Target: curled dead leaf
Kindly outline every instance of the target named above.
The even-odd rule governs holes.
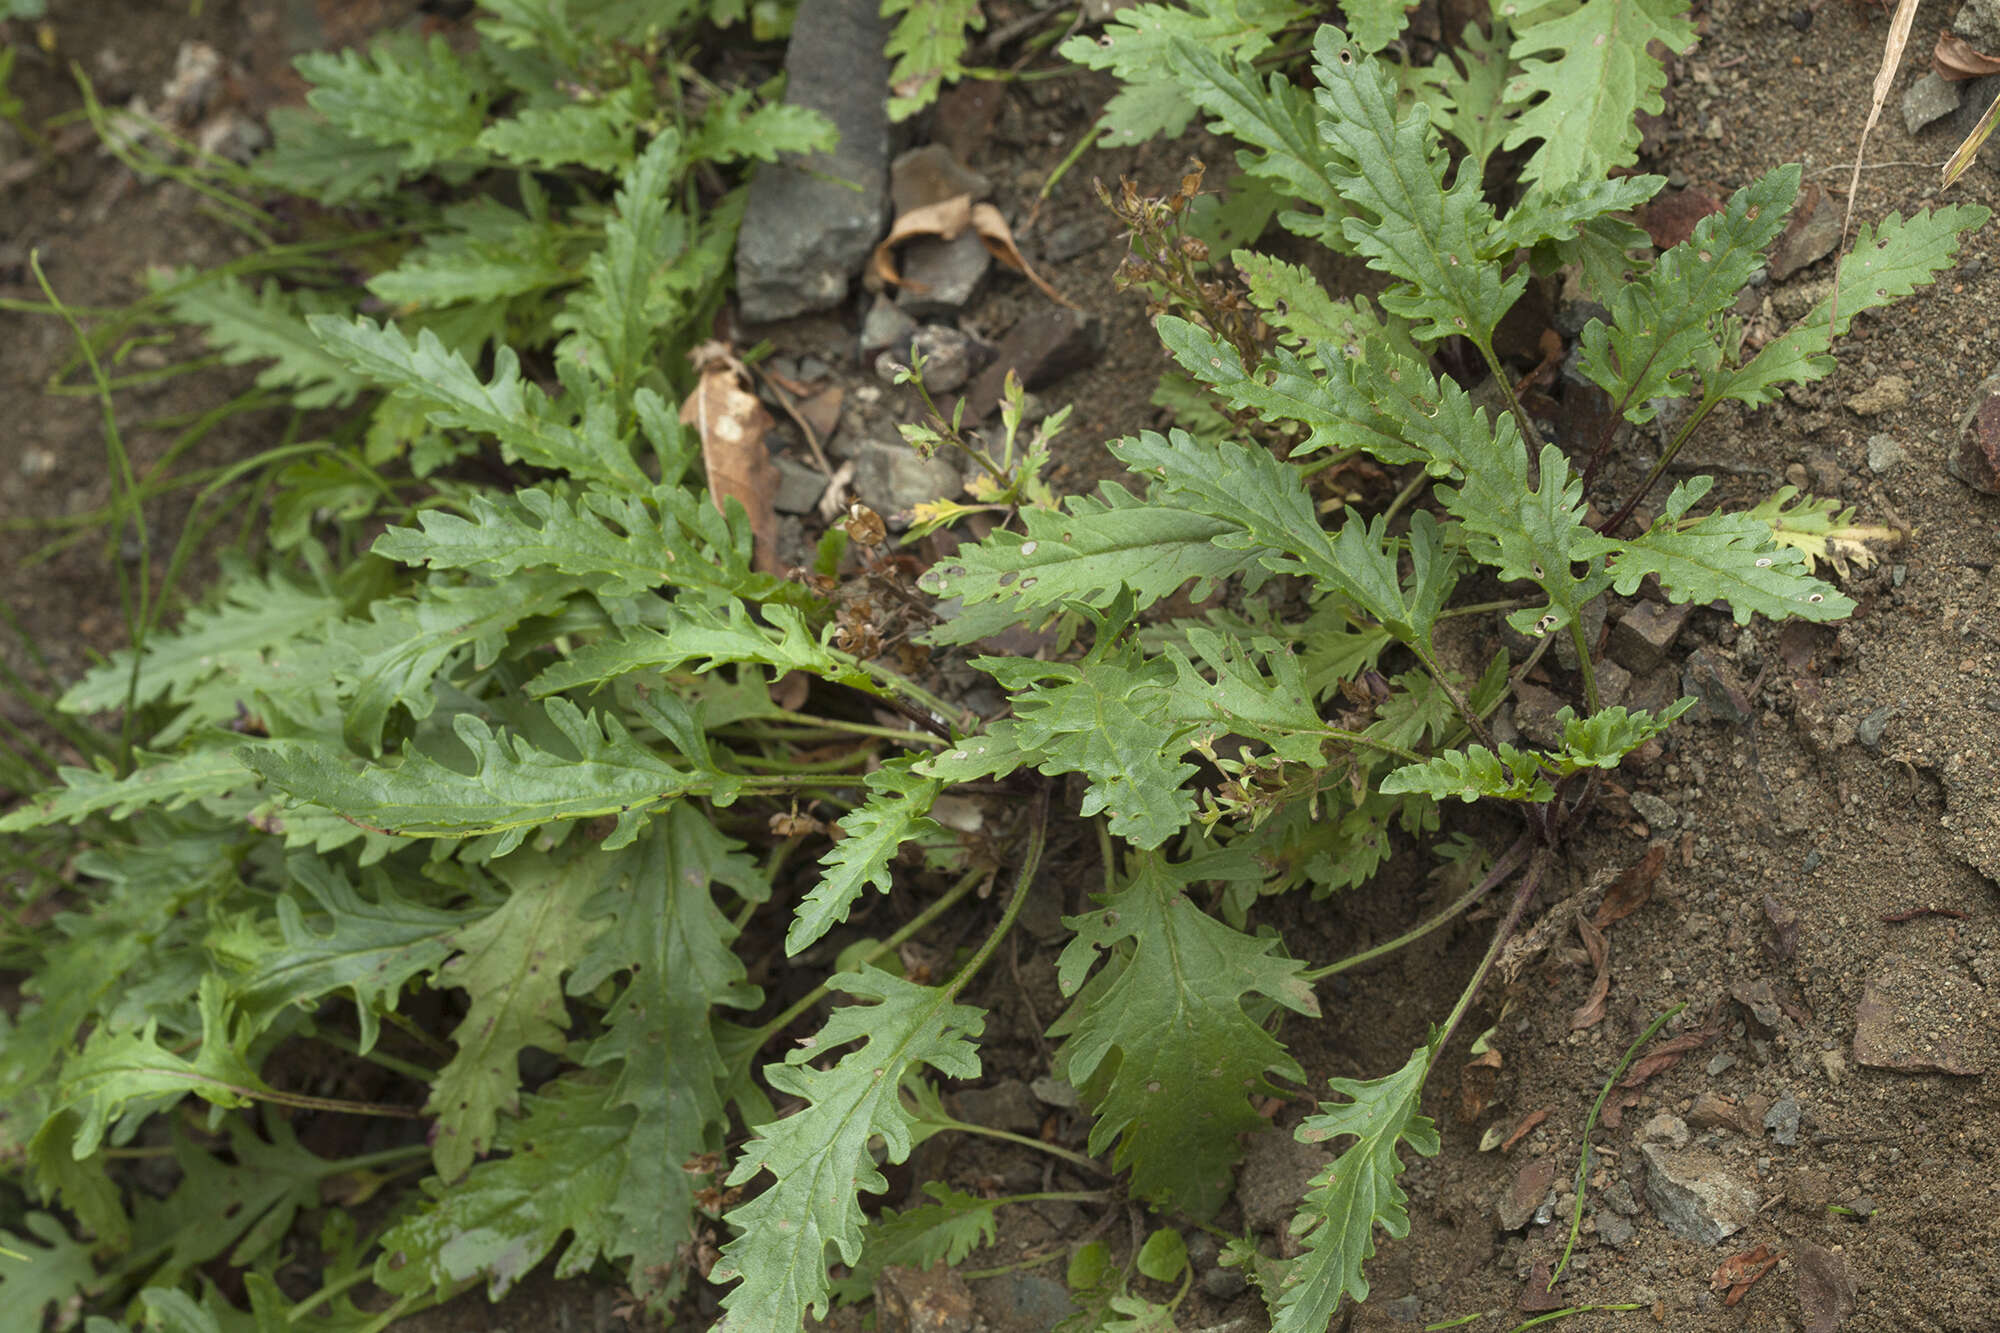
[[[1723,1302],[1725,1306],[1734,1306],[1740,1302],[1751,1286],[1774,1267],[1782,1256],[1780,1252],[1773,1252],[1763,1242],[1751,1249],[1732,1256],[1724,1261],[1711,1277],[1711,1291],[1718,1292],[1728,1291]]]
[[[711,497],[717,508],[727,513],[727,501],[733,497],[744,507],[754,538],[754,563],[761,572],[776,574],[782,568],[776,550],[777,522],[773,501],[780,478],[764,439],[774,423],[753,392],[748,391],[746,368],[726,344],[712,341],[698,345],[689,355],[700,379],[680,407],[679,420],[694,427],[700,439]]]
[[[1054,301],[1072,309],[1077,308],[1034,271],[1021,254],[1003,217],[992,204],[974,202],[968,193],[910,210],[899,216],[872,256],[871,267],[876,277],[890,285],[907,285],[895,265],[895,248],[902,242],[915,236],[933,236],[950,241],[971,226],[993,257],[1020,273]]]
[[[1976,49],[1964,38],[1949,32],[1942,32],[1933,53],[1933,69],[1940,77],[1948,81],[1964,81],[2000,72],[2000,55],[1987,54]]]

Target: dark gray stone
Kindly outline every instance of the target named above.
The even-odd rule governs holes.
[[[893,383],[897,370],[911,368],[916,358],[923,358],[925,386],[933,395],[952,392],[960,388],[983,362],[985,349],[969,334],[949,326],[927,325],[917,329],[909,341],[883,352],[877,359],[876,373],[884,382]]]
[[[1763,1126],[1771,1131],[1774,1141],[1783,1146],[1793,1146],[1797,1144],[1802,1115],[1802,1109],[1796,1098],[1788,1094],[1780,1097],[1770,1108],[1763,1118]]]
[[[1085,313],[1064,309],[1041,310],[1020,320],[999,344],[994,360],[965,394],[965,420],[969,423],[984,419],[999,404],[1007,371],[1015,371],[1026,389],[1036,389],[1095,362],[1103,350],[1104,336],[1100,321]]]
[[[970,227],[948,240],[935,237],[919,237],[901,245],[898,256],[898,271],[903,280],[896,303],[919,319],[953,315],[971,301],[991,267],[992,257],[979,235]]]
[[[1005,1314],[1022,1327],[1043,1333],[1077,1312],[1066,1288],[1059,1282],[1040,1275],[1016,1272],[999,1279],[1001,1301]]]
[[[1697,719],[1736,725],[1749,721],[1753,714],[1753,706],[1739,673],[1717,650],[1705,647],[1693,651],[1686,660],[1682,678],[1682,693],[1696,697],[1699,702],[1689,715]]]
[[[1239,1268],[1213,1267],[1202,1273],[1201,1286],[1205,1294],[1218,1302],[1228,1302],[1241,1295],[1247,1287],[1247,1280]]]
[[[832,151],[763,166],[753,181],[736,252],[739,306],[745,320],[756,323],[837,306],[887,224],[889,131],[886,97],[889,66],[883,50],[888,29],[874,0],[817,0],[799,8],[787,54],[787,104],[817,110],[834,122],[840,141]]]
[[[1670,605],[1641,600],[1628,607],[1614,626],[1609,641],[1609,654],[1617,662],[1636,675],[1643,675],[1661,663],[1688,619],[1691,608],[1684,604]]]
[[[1634,1223],[1614,1212],[1601,1212],[1596,1215],[1597,1235],[1600,1242],[1612,1248],[1622,1248],[1631,1242],[1635,1233]]]
[[[779,513],[802,514],[814,511],[827,485],[827,478],[814,467],[783,455],[778,455],[773,460],[778,472],[778,486],[773,499],[773,506]]]
[[[1907,132],[1913,135],[1925,127],[1957,110],[1963,93],[1961,83],[1946,80],[1934,71],[1927,71],[1906,89],[1902,102],[1902,110]]]
[[[1867,750],[1874,751],[1880,748],[1884,731],[1889,723],[1900,710],[1894,705],[1884,705],[1869,711],[1856,726],[1855,732],[1856,738]]]
[[[856,449],[853,485],[858,497],[894,527],[907,527],[909,511],[917,504],[943,498],[956,498],[963,486],[963,477],[956,461],[940,454],[926,459],[907,443],[866,440]]]
[[[878,296],[864,319],[859,339],[860,351],[865,358],[890,348],[905,346],[917,327],[917,321],[909,312],[899,307],[888,296]]]

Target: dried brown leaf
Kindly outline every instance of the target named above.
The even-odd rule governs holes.
[[[1728,1293],[1723,1302],[1725,1306],[1736,1306],[1750,1287],[1777,1264],[1781,1255],[1760,1242],[1757,1246],[1726,1259],[1711,1276],[1711,1291]]]
[[[889,285],[908,285],[895,266],[895,247],[902,242],[916,236],[932,236],[949,241],[971,227],[994,258],[1019,272],[1059,305],[1076,308],[1035,271],[1023,257],[1003,217],[991,203],[973,203],[971,195],[965,194],[910,210],[898,217],[872,256],[872,272]]]
[[[1949,81],[1964,81],[2000,72],[2000,57],[1978,51],[1965,38],[1943,31],[1933,52],[1933,69],[1940,77]]]
[[[1650,848],[1642,859],[1623,872],[1611,883],[1592,919],[1597,928],[1605,929],[1643,907],[1649,900],[1652,887],[1658,877],[1664,862],[1665,848],[1663,844],[1656,844]]]
[[[1577,929],[1596,972],[1587,1000],[1572,1013],[1570,1025],[1572,1031],[1588,1029],[1603,1020],[1609,985],[1609,942],[1604,932],[1580,911],[1577,918]]]
[[[726,345],[711,341],[696,347],[689,357],[700,375],[696,387],[681,404],[680,421],[695,427],[699,437],[712,500],[721,511],[732,497],[743,505],[754,537],[754,561],[760,572],[778,573],[781,567],[776,548],[777,522],[773,501],[780,477],[764,440],[774,422],[754,394],[745,387],[747,376],[742,363]]]

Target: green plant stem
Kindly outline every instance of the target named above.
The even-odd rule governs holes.
[[[1497,748],[1480,715],[1471,707],[1468,699],[1452,680],[1435,653],[1434,647],[1420,634],[1405,642],[1436,682],[1476,737],[1491,751]]]
[[[1579,658],[1579,669],[1584,689],[1586,706],[1589,713],[1594,714],[1599,711],[1600,702],[1592,655],[1592,647],[1589,643],[1580,620],[1573,618],[1567,627]]]
[[[308,1025],[303,1033],[360,1059],[364,1059],[419,1083],[427,1085],[437,1080],[438,1070],[428,1068],[386,1053],[379,1048],[366,1052],[362,1051],[358,1040],[338,1031],[327,1031]]]
[[[962,718],[962,713],[951,705],[904,677],[879,665],[835,652],[835,657],[861,671],[893,693],[924,708],[939,722],[948,726],[956,719]]]
[[[982,867],[964,873],[954,885],[903,926],[860,958],[862,964],[873,963],[925,929],[959,902],[985,878],[986,872]],[[758,1029],[748,1051],[753,1054],[823,999],[831,989],[824,981]]]
[[[1323,735],[1347,744],[1373,749],[1402,758],[1408,762],[1419,763],[1424,762],[1424,756],[1406,748],[1359,732],[1330,727],[1323,730]]]
[[[1382,516],[1385,524],[1393,519],[1429,481],[1429,473],[1420,467],[1415,476],[1402,487],[1382,512]]]
[[[1045,784],[1031,816],[1031,825],[1028,842],[1014,888],[1000,921],[981,947],[945,989],[946,998],[956,998],[991,957],[1020,914],[1037,871],[1046,842],[1049,791]]]
[[[1674,1006],[1655,1018],[1630,1046],[1603,1085],[1586,1121],[1582,1135],[1582,1145],[1574,1185],[1575,1200],[1568,1239],[1560,1259],[1551,1272],[1548,1289],[1559,1279],[1571,1257],[1579,1235],[1586,1179],[1590,1160],[1589,1135],[1593,1132],[1602,1109],[1614,1085],[1630,1066],[1641,1047],[1651,1040],[1665,1024],[1685,1009],[1684,1002]]]
[[[286,1312],[284,1318],[287,1323],[296,1323],[316,1308],[371,1277],[374,1268],[370,1265],[358,1268],[325,1284],[315,1293]]]
[[[1465,1016],[1506,943],[1511,938],[1553,858],[1552,848],[1544,845],[1536,849],[1509,906],[1509,910],[1495,931],[1488,949],[1441,1028],[1432,1046],[1433,1051],[1442,1052]]]
[[[1471,339],[1487,365],[1491,375],[1500,388],[1509,412],[1517,422],[1529,450],[1531,459],[1538,454],[1544,443],[1537,427],[1526,412],[1517,395],[1510,376],[1492,348],[1489,336]]]
[[[855,722],[783,710],[778,710],[772,713],[763,715],[777,720],[865,736],[884,738],[912,745],[947,745],[949,742],[930,733]]]
[[[1518,867],[1527,854],[1534,834],[1525,831],[1481,881],[1439,913],[1387,942],[1302,974],[1302,980],[1312,983],[1376,960],[1411,944],[1453,920],[1489,893]]]
[[[117,770],[122,775],[131,772],[135,703],[145,643],[152,623],[150,542],[142,504],[132,499],[138,485],[118,427],[105,371],[75,316],[64,307],[44,274],[37,250],[30,252],[29,263],[40,290],[76,337],[96,385],[115,506],[129,514],[138,548],[139,568],[136,597],[122,561],[114,560],[121,607],[130,639],[133,657],[120,724]]]
[[[921,1123],[938,1127],[941,1131],[948,1130],[974,1134],[1047,1153],[1098,1176],[1109,1178],[1115,1174],[1110,1168],[1084,1154],[1025,1135],[959,1120],[954,1117],[943,1120],[924,1119]],[[1052,1195],[1036,1196],[1043,1198],[1100,1198],[1100,1194],[1093,1193],[1082,1195]]]

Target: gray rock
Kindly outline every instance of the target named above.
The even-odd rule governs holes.
[[[1990,51],[2000,46],[2000,0],[1965,0],[1954,17],[1953,30],[1970,41],[1980,50]]]
[[[1384,1303],[1384,1312],[1388,1318],[1397,1322],[1411,1324],[1419,1324],[1423,1322],[1420,1298],[1416,1294],[1412,1293]]]
[[[1525,681],[1515,688],[1513,720],[1520,733],[1536,745],[1549,749],[1560,749],[1564,728],[1555,720],[1567,703],[1553,692]]]
[[[894,382],[896,371],[913,366],[917,357],[923,358],[925,385],[933,395],[956,391],[984,361],[985,348],[970,335],[952,327],[940,325],[925,325],[915,331],[908,343],[883,352],[876,362],[876,374],[886,382]]]
[[[832,151],[763,166],[753,180],[736,252],[739,306],[744,319],[756,323],[837,306],[886,225],[889,134],[886,94],[889,66],[883,50],[888,29],[874,0],[818,0],[800,7],[786,55],[786,104],[820,111],[834,123],[840,139]]]
[[[1621,1248],[1630,1243],[1637,1229],[1630,1220],[1613,1212],[1601,1212],[1596,1215],[1597,1236],[1600,1242],[1613,1248]]]
[[[1869,437],[1866,446],[1866,460],[1870,471],[1880,475],[1901,467],[1907,460],[1907,454],[1903,446],[1893,436],[1879,433]]]
[[[1688,619],[1692,607],[1685,604],[1670,605],[1641,600],[1627,608],[1614,625],[1609,642],[1609,654],[1614,660],[1636,675],[1643,675],[1661,663]]]
[[[1232,1301],[1247,1289],[1247,1279],[1239,1268],[1212,1267],[1203,1273],[1199,1282],[1203,1291],[1210,1297],[1220,1302]]]
[[[914,448],[900,441],[864,440],[855,451],[853,484],[857,497],[896,528],[907,526],[909,511],[919,503],[945,498],[955,498],[962,489],[963,477],[956,459],[941,453],[925,459]]]
[[[1579,618],[1587,645],[1594,649],[1601,639],[1608,612],[1607,599],[1599,597],[1585,604]],[[1573,672],[1579,670],[1578,654],[1573,637],[1568,629],[1564,629],[1556,633],[1551,652],[1563,670]]]
[[[1100,321],[1089,315],[1066,309],[1036,311],[1019,321],[1000,343],[993,361],[965,394],[965,420],[969,423],[983,420],[999,404],[1007,371],[1016,372],[1026,390],[1042,387],[1067,374],[1094,363],[1103,350],[1104,336]]]
[[[1713,1245],[1738,1232],[1755,1218],[1760,1200],[1755,1188],[1735,1175],[1723,1158],[1705,1148],[1670,1148],[1650,1143],[1641,1147],[1647,1163],[1646,1197],[1656,1216],[1675,1235],[1700,1244]]]
[[[1906,89],[1902,102],[1902,110],[1907,132],[1913,134],[1957,110],[1961,100],[1962,88],[1961,83],[1946,80],[1934,71],[1927,71]]]
[[[1689,1142],[1690,1132],[1687,1123],[1680,1117],[1668,1112],[1660,1112],[1648,1119],[1641,1130],[1641,1140],[1664,1143],[1675,1148],[1684,1146]]]
[[[886,296],[878,296],[863,322],[859,340],[860,350],[864,358],[894,347],[905,346],[917,327],[917,319]]]
[[[891,165],[890,190],[895,211],[899,215],[962,195],[969,195],[976,201],[985,199],[992,189],[989,178],[960,164],[944,146],[933,144],[909,150],[897,156]]]
[[[1788,1094],[1782,1096],[1772,1105],[1763,1118],[1763,1126],[1772,1133],[1773,1140],[1782,1146],[1793,1146],[1797,1144],[1802,1115],[1801,1106],[1795,1097]]]
[[[1052,265],[1066,263],[1100,246],[1110,239],[1113,233],[1107,223],[1094,217],[1069,221],[1051,230],[1041,241],[1041,257]]]
[[[773,459],[778,473],[778,484],[772,505],[779,513],[804,514],[814,511],[827,485],[827,478],[814,467],[783,455],[778,455]]]
[[[1005,1079],[990,1087],[962,1090],[955,1095],[960,1118],[970,1123],[1020,1134],[1033,1134],[1040,1128],[1041,1113],[1027,1083],[1017,1079]]]
[[[1681,680],[1683,693],[1697,698],[1700,702],[1690,716],[1734,726],[1746,722],[1753,716],[1752,705],[1738,672],[1717,650],[1703,647],[1688,655]]]
[[[901,245],[898,257],[898,271],[903,280],[896,303],[919,318],[934,318],[954,313],[970,303],[991,267],[991,255],[980,236],[971,227],[948,240],[935,237],[919,237]]]
[[[999,1279],[1000,1299],[1005,1314],[1020,1327],[1039,1333],[1045,1333],[1077,1311],[1066,1288],[1059,1282],[1040,1275],[1016,1272]]]
[[[1634,791],[1629,799],[1635,813],[1653,830],[1662,832],[1674,829],[1679,823],[1678,812],[1668,802],[1653,794],[1641,791]]]
[[[1868,712],[1855,727],[1856,740],[1870,751],[1879,750],[1885,728],[1900,710],[1895,705],[1883,705]]]
[[[1913,388],[1906,377],[1892,374],[1879,377],[1875,382],[1847,399],[1846,406],[1857,415],[1871,417],[1907,406]]]
[[[1621,1179],[1612,1182],[1601,1191],[1601,1196],[1606,1205],[1622,1216],[1628,1217],[1636,1215],[1640,1210],[1640,1205],[1634,1196],[1629,1182]]]

